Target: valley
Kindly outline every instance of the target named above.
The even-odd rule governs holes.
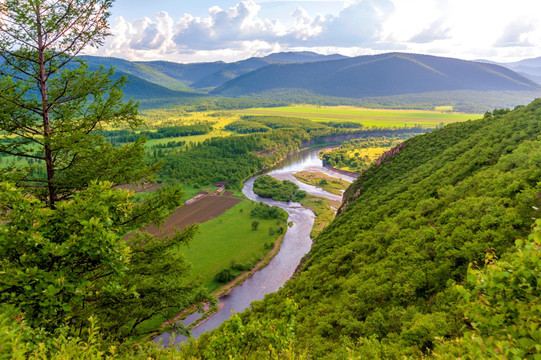
[[[421,12],[398,1],[238,1],[234,3],[115,0],[0,0],[0,311],[0,359],[201,360],[509,359],[541,359],[541,83],[539,6],[530,0],[508,7],[501,4],[423,3]]]

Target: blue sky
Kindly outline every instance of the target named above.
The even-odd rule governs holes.
[[[179,62],[234,61],[254,56],[261,56],[280,51],[315,51],[321,53],[339,53],[351,56],[396,51],[411,52],[468,59],[485,59],[505,62],[541,56],[541,22],[537,19],[541,11],[541,0],[405,0],[168,0],[117,0],[111,10],[110,24],[112,35],[104,46],[88,53],[137,60],[166,60]]]

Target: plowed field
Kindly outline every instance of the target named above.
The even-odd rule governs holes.
[[[242,199],[224,195],[221,196],[209,195],[191,204],[182,206],[173,212],[171,215],[160,228],[153,226],[148,226],[145,230],[154,235],[166,236],[174,233],[173,229],[177,228],[181,230],[189,225],[203,223],[212,219],[220,215],[242,201]]]

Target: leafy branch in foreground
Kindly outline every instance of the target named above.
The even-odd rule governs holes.
[[[37,164],[21,168],[9,167],[0,173],[2,178],[11,180],[47,201],[48,207],[55,208],[57,201],[72,197],[74,192],[84,188],[94,179],[109,180],[116,184],[147,178],[150,174],[149,169],[142,169],[133,165],[140,162],[145,152],[141,141],[118,149],[110,145],[94,131],[110,126],[138,126],[137,104],[132,101],[123,102],[121,89],[125,82],[125,78],[113,79],[113,69],[91,71],[77,56],[84,48],[100,46],[108,33],[108,10],[113,0],[8,0],[0,3],[1,22],[0,29],[0,153],[30,159]]]
[[[11,184],[0,183],[0,254],[0,302],[14,306],[24,317],[29,325],[53,333],[60,327],[70,326],[81,334],[90,316],[97,316],[107,337],[122,338],[138,333],[138,327],[145,320],[157,314],[170,317],[181,307],[210,299],[198,285],[183,281],[190,269],[183,256],[175,249],[188,243],[197,228],[189,227],[169,238],[158,239],[144,233],[137,233],[124,239],[126,234],[139,228],[153,219],[162,219],[167,212],[179,205],[179,189],[163,189],[151,199],[159,202],[166,198],[170,200],[151,209],[147,203],[135,203],[132,192],[110,189],[110,183],[93,183],[89,188],[74,195],[73,199],[58,203],[57,209],[46,208],[40,200],[26,196]]]

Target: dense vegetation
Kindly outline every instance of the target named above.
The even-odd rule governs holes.
[[[484,342],[495,344],[495,333],[502,340],[506,325],[515,326],[512,338],[505,339],[530,354],[539,351],[529,346],[539,335],[539,329],[521,333],[522,319],[514,315],[503,323],[489,315],[490,308],[473,304],[473,311],[457,305],[463,301],[455,285],[464,283],[468,267],[481,268],[488,253],[493,258],[519,255],[503,255],[511,249],[517,238],[523,238],[529,233],[536,210],[541,204],[541,99],[529,105],[511,112],[499,111],[488,114],[481,120],[449,125],[444,128],[406,141],[401,151],[365,172],[347,192],[341,215],[317,238],[301,272],[279,292],[254,305],[251,311],[242,315],[239,320],[246,327],[278,321],[285,310],[284,303],[291,300],[298,305],[292,330],[296,335],[294,351],[306,351],[314,358],[338,358],[347,356],[346,346],[352,349],[350,353],[372,358],[400,358],[404,356],[420,357],[440,345],[436,337],[446,340],[465,337],[464,329],[468,328]],[[195,351],[201,357],[206,348],[215,348],[215,340],[231,325],[227,324],[215,333],[204,335]],[[496,285],[488,290],[496,303],[503,296],[513,302],[524,303],[520,295],[502,295],[503,285]],[[468,347],[478,348],[480,343],[461,342],[457,345],[450,342],[445,345],[458,351],[468,351]],[[539,302],[539,288],[526,286],[523,291],[534,291],[528,301]],[[539,278],[539,272],[514,281],[534,284]],[[482,326],[466,317],[471,312],[486,319]],[[483,345],[485,352],[494,351],[487,345]],[[477,287],[471,294],[485,290]],[[502,275],[494,275],[495,282]],[[467,303],[474,300],[468,295]]]
[[[260,201],[251,211],[251,216],[256,218],[265,219],[272,219],[283,220],[283,221],[287,220],[288,216],[287,212],[280,208],[275,206],[270,206]]]
[[[159,128],[155,131],[142,131],[138,133],[132,130],[118,130],[102,131],[101,133],[111,144],[126,143],[136,142],[141,136],[145,136],[148,139],[161,139],[206,134],[212,130],[212,126],[205,124],[196,124],[194,125],[188,125],[164,127]]]
[[[214,301],[197,283],[186,281],[189,266],[179,249],[193,239],[196,229],[192,225],[164,240],[136,230],[146,224],[162,220],[181,203],[181,189],[165,186],[137,202],[133,192],[115,189],[114,184],[152,180],[157,165],[143,165],[144,141],[121,147],[112,146],[97,130],[138,126],[136,103],[121,101],[124,80],[103,69],[90,69],[82,62],[71,63],[81,49],[102,44],[108,31],[106,22],[112,0],[65,0],[49,1],[7,0],[0,3],[0,55],[3,59],[0,84],[0,153],[33,160],[25,168],[13,165],[0,173],[0,358],[70,358],[107,359],[157,358],[250,359],[361,358],[539,358],[541,331],[541,220],[534,221],[541,205],[541,99],[523,108],[488,112],[482,120],[452,125],[406,141],[369,169],[349,188],[337,219],[318,236],[312,250],[304,259],[293,280],[243,314],[237,315],[217,329],[182,347],[163,350],[140,338],[146,333],[141,324],[158,314],[170,319],[179,307],[206,302],[213,307]],[[192,183],[230,179],[237,188],[246,177],[274,163],[309,140],[336,133],[334,129],[297,120],[289,127],[284,118],[247,118],[273,129],[268,133],[209,140],[165,158],[164,174]],[[269,223],[265,237],[282,231],[283,212],[259,205],[249,213],[252,231],[260,231],[264,219]],[[246,265],[231,261],[219,282]],[[168,74],[171,86],[184,86]],[[147,77],[161,76],[147,66]],[[178,129],[165,129],[163,134],[179,134]]]
[[[234,136],[223,138],[213,138],[196,145],[185,151],[172,153],[164,159],[164,165],[161,171],[163,177],[176,179],[188,184],[199,186],[217,182],[229,181],[233,187],[240,188],[243,181],[260,171],[266,166],[270,166],[283,158],[289,153],[300,148],[302,141],[307,140],[309,135],[303,130],[298,129],[279,129],[268,133],[260,134],[252,134],[245,136]]]
[[[239,134],[244,134],[260,132],[266,132],[271,129],[266,125],[247,121],[238,120],[231,123],[224,128],[229,131],[235,132]]]
[[[321,158],[324,165],[328,165],[335,168],[343,169],[345,168],[350,171],[359,173],[368,168],[375,159],[381,155],[385,151],[407,139],[415,135],[407,133],[391,137],[372,137],[350,140],[336,149],[322,153]]]
[[[468,326],[463,335],[455,339],[440,338],[436,341],[434,351],[423,358],[430,359],[477,359],[504,358],[535,359],[539,353],[539,322],[541,303],[541,293],[538,285],[541,280],[541,220],[538,220],[531,235],[526,240],[517,240],[513,251],[497,259],[490,252],[486,258],[486,268],[480,270],[469,268],[464,285],[450,285],[447,292],[457,308],[467,316]],[[4,358],[46,358],[53,359],[82,358],[95,360],[110,359],[184,359],[189,358],[212,359],[293,359],[304,360],[313,358],[310,349],[300,346],[295,326],[299,318],[299,306],[291,299],[286,299],[279,317],[248,321],[236,314],[217,330],[203,337],[198,343],[192,342],[181,348],[157,349],[153,343],[144,343],[135,347],[125,345],[108,347],[101,337],[94,318],[90,319],[91,326],[83,338],[66,336],[66,330],[54,339],[48,339],[39,347],[33,342],[40,334],[26,325],[24,320],[15,320],[5,315],[0,315],[0,355]],[[333,359],[386,359],[399,357],[400,350],[394,342],[382,342],[375,336],[354,341],[344,339],[334,348]],[[418,321],[412,328],[413,332],[423,333],[434,324]]]
[[[253,189],[256,194],[263,197],[270,198],[280,201],[288,201],[292,200],[292,199],[299,189],[299,187],[294,183],[290,181],[286,180],[280,181],[268,175],[261,175],[254,181],[254,185]]]

